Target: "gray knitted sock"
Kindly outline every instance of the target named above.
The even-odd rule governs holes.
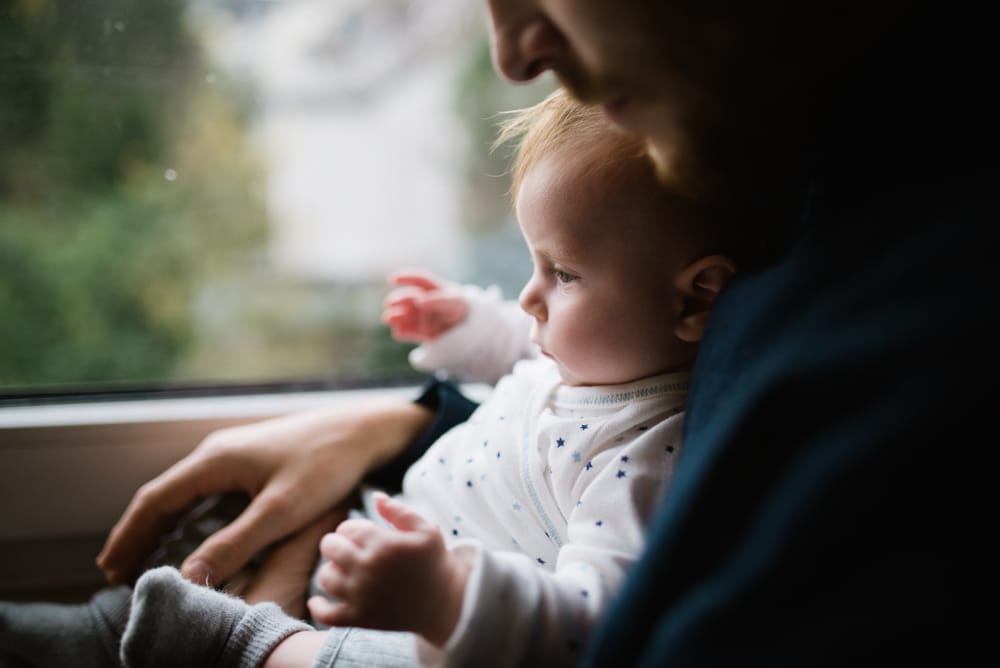
[[[86,604],[78,605],[0,602],[0,668],[45,668],[119,666],[119,645],[128,617],[131,589],[123,586],[102,589]],[[250,499],[240,491],[206,498],[194,504],[180,517],[174,529],[162,536],[158,547],[146,561],[143,570],[165,565],[178,566],[204,539],[230,522],[246,507]],[[248,568],[256,567],[263,555],[255,555]]]
[[[313,629],[309,625],[285,615],[277,604],[265,603],[250,606],[239,599],[212,589],[191,584],[182,578],[176,568],[160,567],[146,572],[135,584],[131,614],[121,643],[121,659],[126,668],[172,668],[178,666],[217,666],[221,668],[255,668],[261,665],[276,645],[293,633]]]
[[[28,666],[36,668],[60,668],[68,666],[83,668],[119,668],[119,640],[128,620],[131,589],[124,586],[102,589],[85,604],[23,603],[0,602],[0,666]]]

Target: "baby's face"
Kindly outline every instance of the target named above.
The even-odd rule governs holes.
[[[628,382],[664,372],[688,369],[694,358],[694,347],[679,341],[674,334],[681,297],[672,282],[684,262],[672,247],[662,201],[643,188],[618,187],[618,192],[609,192],[599,173],[589,169],[595,158],[576,152],[563,151],[542,158],[524,175],[515,204],[519,224],[533,259],[534,273],[520,295],[521,307],[536,319],[532,338],[545,355],[557,362],[563,380],[570,385],[608,385]]]

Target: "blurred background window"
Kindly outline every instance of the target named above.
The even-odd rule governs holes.
[[[209,387],[309,381],[376,384],[414,377],[405,360],[409,346],[393,342],[379,320],[387,272],[403,266],[424,266],[456,280],[499,285],[513,297],[531,266],[509,211],[506,152],[489,153],[499,112],[533,103],[553,88],[551,81],[515,87],[499,80],[490,64],[487,21],[481,0],[0,0],[0,396],[123,388]]]

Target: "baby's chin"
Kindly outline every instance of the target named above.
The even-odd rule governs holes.
[[[577,365],[575,369],[571,370],[565,367],[562,362],[544,351],[542,354],[555,362],[562,385],[577,387],[596,387],[620,385],[640,378],[622,378],[617,372],[599,368],[581,368],[587,365]]]
[[[567,373],[560,364],[558,368],[560,379],[563,385],[570,386],[585,386],[592,385],[592,383],[585,382],[575,375]]]
[[[566,373],[560,368],[560,378],[563,385],[574,387],[596,387],[614,385],[620,384],[617,382],[604,382],[604,379],[593,377],[582,378],[576,375]]]

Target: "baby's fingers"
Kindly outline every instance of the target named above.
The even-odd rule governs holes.
[[[415,328],[418,322],[419,314],[412,306],[403,306],[393,305],[384,309],[382,316],[382,322],[390,327],[397,326],[402,326],[411,328]]]
[[[389,278],[390,283],[399,286],[412,286],[422,290],[434,290],[441,287],[442,282],[439,278],[429,271],[418,269],[407,269],[398,271],[391,274]]]
[[[383,311],[381,319],[384,324],[389,327],[394,338],[401,341],[422,343],[426,338],[422,332],[422,314],[412,298],[406,298],[387,304]]]
[[[336,566],[339,570],[349,572],[356,566],[360,549],[359,545],[343,534],[334,532],[324,535],[320,542],[320,552],[323,557]]]
[[[351,626],[354,616],[349,605],[339,601],[332,601],[321,596],[313,596],[307,602],[307,606],[313,620],[327,626]]]
[[[408,532],[414,531],[435,532],[435,527],[429,521],[403,503],[383,493],[376,493],[375,498],[375,505],[379,514],[397,529]]]
[[[402,309],[409,308],[413,308],[418,300],[426,293],[411,287],[395,288],[389,292],[383,300],[383,307],[390,308],[398,308]]]
[[[332,562],[325,562],[318,570],[315,577],[315,584],[329,597],[342,601],[350,600],[350,589],[348,581],[348,577],[337,565]]]

